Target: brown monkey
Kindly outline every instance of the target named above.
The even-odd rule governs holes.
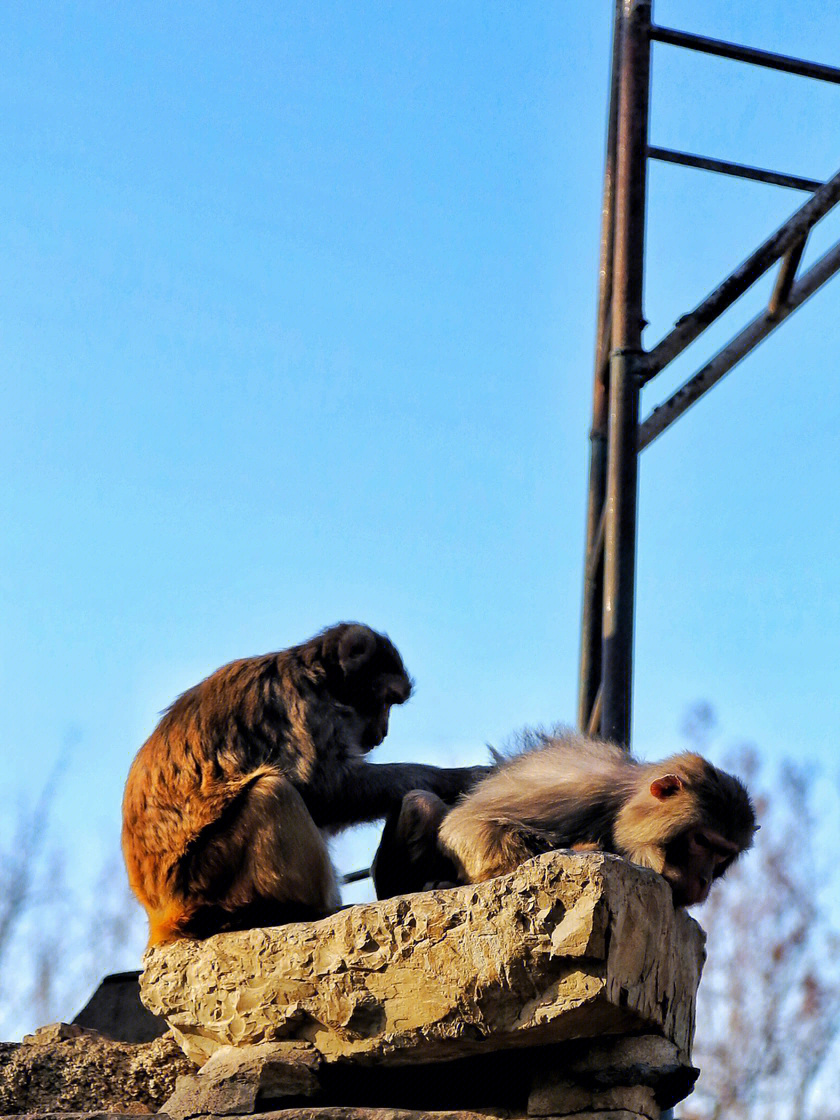
[[[567,848],[613,852],[662,874],[671,886],[676,906],[690,906],[705,900],[713,880],[720,878],[740,853],[751,846],[756,828],[754,809],[742,782],[693,753],[678,754],[660,763],[642,764],[615,745],[570,733],[556,738],[542,736],[534,748],[502,762],[449,812],[434,796],[419,790],[408,795],[392,825],[390,843],[381,847],[374,864],[374,879],[381,898],[436,881],[479,882],[510,871],[530,857],[551,850]],[[398,890],[401,874],[410,885]]]
[[[413,685],[391,640],[363,625],[342,623],[289,650],[229,663],[173,702],[133,762],[127,781],[123,806],[123,849],[131,887],[148,913],[151,945],[181,937],[202,938],[214,932],[325,916],[339,907],[340,899],[325,837],[351,824],[382,818],[399,806],[406,792],[418,788],[452,801],[487,768],[444,769],[412,763],[369,764],[363,756],[386,738],[390,706],[407,701]]]

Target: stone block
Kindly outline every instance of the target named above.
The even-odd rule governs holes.
[[[146,1007],[167,1020],[187,1055],[200,1066],[219,1048],[295,1040],[309,1043],[325,1062],[412,1063],[450,1059],[520,1046],[541,1046],[570,1039],[632,1033],[658,1034],[673,1045],[681,1063],[687,1063],[693,1032],[695,994],[704,955],[702,931],[685,911],[674,909],[670,889],[660,876],[608,854],[552,852],[529,861],[511,874],[477,885],[419,894],[349,908],[322,921],[217,935],[201,943],[182,941],[148,951],[140,991]]]
[[[616,1086],[601,1090],[594,1090],[576,1082],[557,1078],[552,1083],[545,1082],[531,1093],[528,1105],[528,1117],[543,1117],[566,1116],[583,1112],[588,1114],[623,1110],[650,1120],[659,1120],[661,1110],[656,1100],[655,1092],[651,1087],[642,1085],[628,1086]]]
[[[174,1120],[181,1120],[211,1114],[219,1116],[239,1116],[264,1111],[272,1103],[286,1099],[312,1096],[318,1090],[317,1071],[320,1060],[313,1046],[299,1042],[289,1042],[239,1047],[224,1047],[217,1050],[199,1071],[179,1078],[173,1095],[166,1101],[161,1110]]]
[[[170,1034],[143,1045],[115,1042],[73,1024],[60,1023],[47,1026],[26,1037],[23,1044],[0,1044],[0,1114],[39,1114],[101,1111],[116,1114],[155,1113],[173,1092],[177,1077],[195,1069]]]

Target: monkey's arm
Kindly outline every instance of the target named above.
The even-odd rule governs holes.
[[[412,790],[424,790],[435,794],[445,802],[451,803],[489,773],[493,767],[484,766],[445,768],[416,763],[369,763],[360,759],[349,767],[330,787],[314,796],[307,792],[307,803],[316,825],[338,830],[348,825],[382,819],[400,805],[405,795]]]

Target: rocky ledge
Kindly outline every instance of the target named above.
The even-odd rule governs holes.
[[[166,1020],[172,1033],[142,1045],[111,1041],[79,1026],[58,1025],[39,1032],[19,1046],[0,1047],[0,1112],[59,1120],[112,1120],[157,1110],[161,1120],[342,1120],[653,1120],[690,1091],[698,1072],[690,1063],[695,994],[703,959],[703,932],[684,911],[674,911],[669,889],[658,875],[602,854],[552,853],[530,861],[513,874],[478,886],[415,895],[347,909],[322,922],[220,935],[201,943],[181,942],[149,952],[141,990],[146,1007]],[[136,1029],[110,1006],[94,999],[84,1013],[116,1034]]]
[[[144,1044],[116,1042],[73,1024],[57,1023],[42,1028],[25,1038],[21,1044],[0,1044],[0,1115],[33,1115],[87,1113],[94,1109],[116,1114],[155,1113],[172,1094],[178,1079],[195,1071],[170,1034]]]
[[[286,1052],[292,1066],[311,1069],[322,1064],[401,1065],[423,1063],[607,1035],[647,1034],[664,1038],[687,1066],[693,1033],[695,996],[704,955],[702,930],[684,911],[674,910],[668,885],[658,875],[610,855],[552,853],[531,860],[512,874],[478,885],[414,895],[348,908],[323,921],[218,935],[200,943],[180,942],[148,952],[140,989],[145,1006],[165,1019],[188,1057],[200,1066],[221,1048],[270,1044],[276,1064]]]

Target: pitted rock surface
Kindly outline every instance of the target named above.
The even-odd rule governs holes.
[[[194,1072],[195,1068],[169,1034],[148,1043],[138,1044],[115,1042],[72,1024],[50,1024],[26,1037],[22,1044],[0,1044],[0,1115],[87,1112],[98,1110],[110,1113],[147,1114],[156,1112],[171,1095],[179,1076]]]
[[[217,1048],[296,1039],[311,1043],[324,1061],[422,1062],[520,1045],[534,1046],[568,1039],[633,1031],[663,1034],[687,1060],[693,1035],[695,995],[704,955],[702,930],[684,911],[674,909],[669,888],[659,875],[610,855],[553,852],[528,861],[514,873],[477,885],[412,895],[348,909],[319,922],[217,935],[202,942],[180,942],[148,951],[140,991],[147,1008],[165,1018],[190,1059],[201,1065]]]

